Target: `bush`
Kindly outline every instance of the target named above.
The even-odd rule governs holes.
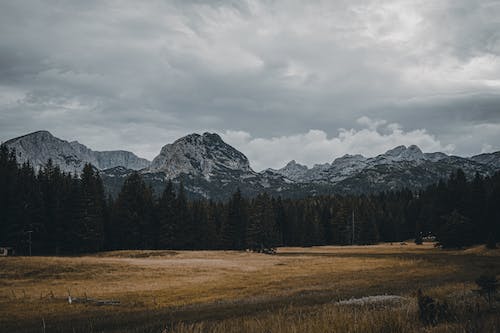
[[[415,242],[416,245],[422,245],[423,243],[423,239],[421,235],[417,235],[414,242]]]
[[[483,274],[475,281],[476,283],[479,287],[479,293],[483,295],[486,299],[488,301],[490,308],[492,305],[492,299],[494,296],[497,290],[499,284],[497,279],[495,275],[491,274]]]
[[[421,322],[426,325],[435,325],[441,320],[445,318],[448,311],[448,306],[446,302],[440,302],[434,299],[429,296],[423,294],[420,288],[417,293],[419,312],[419,317]]]

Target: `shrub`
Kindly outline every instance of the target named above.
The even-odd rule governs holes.
[[[479,287],[479,293],[483,295],[486,299],[487,300],[490,307],[492,306],[492,298],[495,294],[497,290],[499,283],[495,275],[491,274],[483,274],[475,281],[476,283]]]
[[[415,241],[414,241],[416,245],[422,245],[423,243],[423,238],[421,233],[417,233],[416,238],[415,236]]]
[[[441,320],[445,318],[448,311],[448,306],[446,302],[440,302],[422,293],[420,288],[417,293],[419,313],[419,317],[421,322],[426,325],[435,325]]]

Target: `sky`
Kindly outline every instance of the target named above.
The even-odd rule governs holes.
[[[152,160],[163,146],[189,133],[217,132],[227,142],[246,154],[254,169],[279,168],[292,159],[309,166],[328,162],[347,153],[374,156],[398,145],[416,144],[425,152],[439,151],[464,156],[500,150],[500,0],[380,0],[296,1],[246,0],[96,1],[20,0],[0,2],[0,142],[43,128],[66,141],[77,140],[95,150],[125,149]]]

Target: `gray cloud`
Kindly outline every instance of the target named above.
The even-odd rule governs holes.
[[[0,3],[0,141],[38,129],[47,129],[65,139],[76,139],[95,149],[128,149],[151,159],[164,144],[190,132],[210,130],[222,133],[247,133],[246,145],[235,135],[225,135],[226,139],[246,152],[258,167],[277,166],[268,159],[269,148],[255,144],[300,137],[325,141],[321,136],[307,135],[312,129],[332,140],[342,133],[342,128],[364,131],[364,127],[356,121],[363,116],[399,124],[406,135],[370,142],[376,152],[391,143],[425,140],[429,147],[453,148],[453,153],[465,155],[500,149],[500,69],[500,1],[365,0],[343,1],[209,1],[120,1],[116,2],[86,1],[69,2],[33,0]],[[319,163],[345,151],[332,144],[315,145],[316,152],[297,157],[290,150],[279,161],[296,158],[307,164]]]

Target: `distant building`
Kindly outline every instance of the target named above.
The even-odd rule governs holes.
[[[10,247],[0,247],[0,256],[11,256],[15,254],[14,248]]]

